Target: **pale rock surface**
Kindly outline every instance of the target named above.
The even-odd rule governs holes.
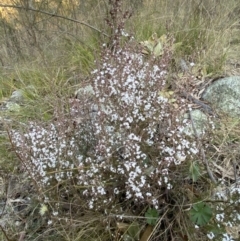
[[[219,112],[219,111],[224,113],[231,117],[240,117],[240,76],[232,76],[230,77],[226,77],[218,80],[214,82],[207,88],[203,94],[202,98],[209,103],[215,111]]]

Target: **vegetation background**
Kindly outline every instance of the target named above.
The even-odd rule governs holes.
[[[84,204],[84,200],[78,201],[79,211],[75,217],[67,207],[62,207],[61,215],[50,211],[54,203],[59,203],[61,191],[49,203],[44,203],[40,196],[45,194],[46,190],[37,193],[31,180],[24,175],[19,158],[14,151],[13,144],[4,131],[12,129],[23,129],[23,123],[28,125],[29,121],[35,121],[43,126],[55,120],[57,113],[61,116],[78,89],[85,86],[97,65],[96,60],[101,61],[102,45],[109,43],[114,33],[106,20],[111,18],[111,10],[115,2],[121,2],[122,12],[128,11],[132,17],[119,19],[125,24],[123,31],[133,37],[136,43],[148,40],[155,32],[159,37],[166,35],[180,45],[173,54],[169,69],[174,80],[179,79],[178,85],[186,85],[189,78],[181,68],[181,61],[187,64],[194,63],[190,75],[205,83],[220,76],[240,75],[239,57],[240,53],[240,3],[236,0],[177,0],[173,1],[163,0],[135,0],[129,1],[85,0],[1,0],[0,7],[0,98],[2,107],[15,90],[23,89],[25,100],[19,111],[1,113],[0,155],[2,187],[1,200],[6,201],[28,198],[32,201],[24,206],[19,200],[17,207],[12,204],[7,208],[11,214],[8,221],[0,222],[2,232],[0,240],[131,240],[208,240],[210,234],[215,233],[224,235],[215,240],[224,240],[225,235],[230,235],[224,225],[218,231],[218,222],[212,217],[214,208],[209,206],[196,206],[204,215],[200,216],[206,221],[196,229],[195,225],[199,218],[193,221],[187,213],[185,203],[181,206],[178,202],[180,198],[176,193],[167,205],[166,213],[160,213],[150,205],[127,211],[123,220],[118,219],[116,209],[113,215],[91,210]],[[239,123],[235,120],[225,120],[211,140],[210,147],[217,146],[206,150],[206,156],[211,160],[227,160],[235,153],[239,152],[236,147],[239,142]],[[212,191],[215,187],[208,179],[203,167],[191,165],[191,169],[201,173],[197,183],[193,182],[185,184],[186,190],[182,191],[178,185],[171,193],[179,190],[185,201],[196,203],[206,199],[206,191]],[[189,172],[189,164],[175,169],[176,174]],[[5,211],[0,215],[3,221]],[[13,192],[8,191],[12,184]],[[207,220],[210,211],[211,221]],[[21,188],[27,186],[25,193]],[[116,18],[114,24],[120,24]],[[25,213],[19,214],[23,208]],[[22,187],[16,186],[16,182]]]

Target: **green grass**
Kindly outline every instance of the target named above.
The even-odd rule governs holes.
[[[232,30],[233,25],[236,24],[237,18],[233,13],[237,6],[236,1],[230,1],[227,3],[212,1],[176,1],[172,3],[164,1],[159,2],[153,1],[149,1],[137,15],[133,17],[133,24],[136,37],[141,41],[149,38],[154,31],[160,36],[165,33],[172,34],[177,42],[183,43],[176,54],[179,57],[191,60],[197,64],[207,65],[207,69],[212,72],[219,73],[224,66],[226,58],[226,54],[229,44],[229,35]]]

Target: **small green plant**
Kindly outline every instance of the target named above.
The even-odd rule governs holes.
[[[190,176],[190,178],[194,181],[192,182],[196,182],[199,178],[201,176],[200,169],[198,162],[191,162],[189,170]]]
[[[153,55],[157,57],[161,56],[163,53],[163,48],[167,41],[167,37],[166,35],[162,35],[159,39],[156,33],[155,33],[146,41],[141,42],[141,44],[143,47],[143,54]]]
[[[202,226],[208,224],[211,219],[213,214],[212,211],[211,207],[205,203],[204,202],[200,202],[200,203],[193,204],[192,209],[190,211],[190,217],[193,222],[197,225]]]
[[[159,214],[157,210],[154,208],[149,208],[145,214],[146,220],[149,225],[155,226],[157,223],[158,217],[159,219]]]

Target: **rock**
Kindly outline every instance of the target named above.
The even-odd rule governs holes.
[[[19,104],[12,102],[7,102],[6,105],[7,110],[11,112],[20,112],[21,108]]]
[[[19,90],[15,90],[12,94],[9,100],[11,102],[18,103],[23,101],[24,99],[24,91],[20,89]]]
[[[214,109],[218,112],[219,111],[223,112],[231,117],[240,117],[240,76],[230,76],[232,77],[228,77],[220,79],[214,82],[207,88],[203,94],[202,99],[210,103]]]
[[[75,93],[75,97],[79,99],[83,96],[81,95],[88,95],[86,96],[90,97],[94,95],[94,91],[92,86],[91,85],[87,85],[87,86],[79,88]]]
[[[37,90],[36,89],[33,85],[29,85],[24,89],[20,89],[13,91],[12,95],[11,96],[8,100],[4,101],[2,107],[0,107],[0,111],[3,110],[5,110],[13,112],[19,112],[21,108],[21,107],[28,98],[36,98],[37,94]]]
[[[8,100],[3,102],[1,107],[0,110],[2,111],[19,112],[21,108],[20,105],[21,104],[24,102],[24,91],[20,89],[13,91],[12,95],[11,96]]]
[[[196,109],[196,110],[191,111],[191,117],[194,125],[191,124],[184,130],[186,134],[191,135],[189,136],[195,135],[195,130],[194,132],[193,126],[194,126],[195,129],[198,136],[200,136],[204,135],[206,129],[209,123],[209,120],[206,114],[205,114],[200,110]],[[190,119],[189,114],[185,114],[184,117],[186,119]]]
[[[179,64],[181,71],[185,72],[189,70],[189,67],[184,59],[180,58],[178,62],[180,62],[177,64]]]
[[[21,108],[20,104],[22,104],[24,100],[24,91],[20,89],[14,91],[13,92],[10,98],[7,100],[1,103],[0,111],[4,111],[19,112]]]

